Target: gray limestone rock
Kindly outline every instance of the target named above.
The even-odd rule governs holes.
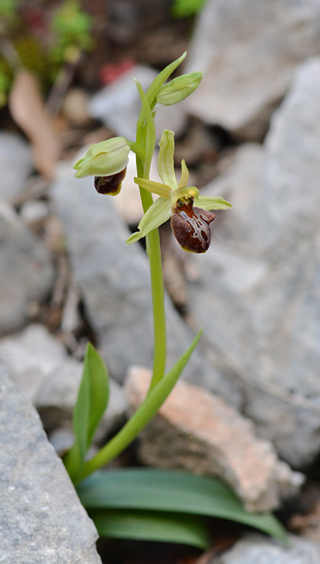
[[[261,435],[273,441],[280,455],[293,466],[301,468],[313,461],[320,449],[320,392],[319,381],[320,351],[318,335],[320,330],[319,302],[320,256],[319,222],[320,210],[319,184],[320,172],[320,59],[312,58],[298,69],[286,98],[273,118],[264,149],[253,145],[240,149],[233,166],[223,178],[211,184],[211,193],[216,194],[223,186],[226,194],[235,205],[235,210],[224,214],[219,231],[219,217],[214,228],[217,244],[213,243],[201,265],[202,272],[200,284],[190,287],[190,301],[212,347],[222,353],[226,372],[232,367],[239,378],[232,383],[238,390],[238,407],[255,420]],[[218,382],[217,391],[222,392]]]
[[[23,396],[9,377],[6,370],[3,366],[0,370],[0,497],[1,512],[0,517],[0,561],[5,564],[97,564],[101,561],[95,549],[97,534],[96,530],[79,501],[61,460],[57,457],[52,447],[48,442],[37,414],[27,399]]]
[[[0,244],[1,248],[0,261],[0,335],[19,329],[26,321],[30,303],[44,300],[51,288],[53,282],[54,270],[49,252],[43,243],[19,217],[9,205],[2,201],[0,205]]]
[[[14,133],[2,131],[0,133],[0,167],[1,173],[0,194],[0,198],[9,202],[13,202],[16,197],[21,193],[24,188],[25,183],[33,168],[33,164],[31,148],[25,140],[20,136]]]
[[[220,556],[212,558],[207,564],[318,564],[320,557],[320,544],[291,535],[289,538],[290,545],[288,548],[275,541],[266,538],[261,535],[251,534],[236,543],[232,549],[225,552]]]
[[[265,132],[271,115],[274,108],[285,94],[295,67],[307,57],[319,54],[320,28],[320,4],[315,0],[308,0],[302,3],[289,0],[269,0],[265,2],[256,2],[256,0],[211,0],[206,3],[198,22],[191,47],[186,71],[203,71],[203,79],[198,89],[186,102],[187,110],[209,124],[218,124],[236,134],[252,139],[260,138]]]
[[[57,374],[66,356],[66,352],[62,343],[50,335],[45,327],[38,324],[28,326],[23,332],[0,339],[0,360],[9,368],[11,376],[22,391],[29,398],[33,404],[36,404],[44,384],[48,380],[52,380]]]
[[[123,381],[128,367],[133,364],[139,364],[148,367],[152,366],[153,333],[151,303],[150,277],[146,254],[138,243],[130,246],[125,245],[129,232],[116,213],[111,197],[99,195],[94,191],[92,178],[74,179],[70,163],[60,167],[56,181],[50,190],[65,232],[67,249],[69,254],[74,279],[83,297],[87,317],[99,340],[99,346],[105,359],[111,374],[119,382]],[[169,301],[167,302],[168,356],[168,370],[191,343],[193,337],[191,332],[179,317]],[[196,350],[184,372],[184,375],[199,382],[208,381],[215,376],[215,371]]]
[[[46,380],[36,401],[36,405],[46,430],[52,429],[57,427],[64,423],[67,427],[71,424],[73,409],[76,401],[82,374],[83,364],[76,360],[71,358],[66,358],[57,371],[51,375],[51,378]],[[127,403],[122,387],[114,380],[109,378],[109,399],[107,408],[95,434],[94,442],[98,442],[104,439],[107,434],[119,428],[126,421]]]
[[[258,244],[256,232],[258,228],[257,214],[261,215],[261,188],[263,181],[265,157],[265,147],[257,143],[244,143],[232,152],[225,161],[223,173],[214,180],[201,189],[201,195],[205,196],[220,195],[230,201],[232,198],[232,210],[227,213],[218,213],[217,228],[213,227],[214,242],[219,241],[223,244],[227,241],[236,241],[243,246],[246,245],[253,249],[254,254],[260,253],[267,244],[264,237],[260,237]]]
[[[62,425],[70,427],[72,419],[72,415],[77,396],[82,374],[83,364],[77,360],[68,356],[62,343],[50,334],[44,326],[37,324],[29,326],[19,334],[0,339],[0,360],[9,368],[11,376],[20,388],[33,403],[40,413],[45,429],[49,431]],[[109,432],[120,426],[126,419],[127,402],[120,386],[114,380],[110,379],[110,393],[108,407],[96,433],[95,440],[99,441]]]

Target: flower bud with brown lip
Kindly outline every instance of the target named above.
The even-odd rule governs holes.
[[[121,186],[126,173],[126,168],[118,173],[108,176],[98,177],[97,175],[94,179],[94,186],[98,193],[102,194],[115,196],[120,192]]]

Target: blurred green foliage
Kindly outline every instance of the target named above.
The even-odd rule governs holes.
[[[16,20],[17,15],[16,12],[17,8],[17,4],[16,0],[0,0],[0,19],[9,25]]]
[[[77,0],[66,0],[62,6],[54,12],[53,16],[50,23],[50,30],[55,40],[53,47],[50,54],[52,59],[61,63],[64,61],[73,62],[80,51],[90,51],[94,46],[94,41],[90,35],[90,33],[93,23],[93,18],[88,14],[82,11]]]
[[[174,0],[171,9],[171,15],[178,18],[186,17],[195,15],[199,13],[202,9],[206,1],[207,0]]]
[[[94,41],[91,36],[94,21],[92,16],[82,10],[80,2],[76,0],[66,0],[57,8],[50,13],[46,8],[41,9],[35,8],[31,5],[24,6],[20,5],[20,0],[0,0],[0,106],[4,105],[14,77],[15,71],[22,66],[37,75],[44,90],[48,90],[55,80],[64,64],[77,64],[80,59],[82,53],[92,50],[94,46]]]

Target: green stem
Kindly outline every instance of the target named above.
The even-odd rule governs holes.
[[[149,389],[149,392],[164,376],[166,364],[166,323],[164,297],[164,290],[162,270],[160,240],[158,229],[155,229],[146,236],[146,245],[150,268],[151,284],[153,314],[154,342],[153,373]],[[137,172],[139,177],[149,179],[150,163],[145,166],[146,161],[142,162],[137,154]],[[144,212],[145,213],[153,203],[152,195],[147,191],[141,188],[140,195]],[[143,141],[143,124],[140,120],[137,125],[137,138],[136,142],[139,146]],[[150,142],[147,135],[146,143]],[[154,145],[152,151],[154,150]]]
[[[151,284],[153,311],[154,331],[154,350],[153,373],[149,391],[163,378],[166,366],[166,323],[164,297],[164,290],[162,269],[159,231],[155,228],[147,237],[147,250],[149,258],[151,279]]]

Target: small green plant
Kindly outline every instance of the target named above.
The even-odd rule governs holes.
[[[92,29],[93,21],[92,17],[88,14],[82,11],[78,0],[66,0],[63,5],[54,12],[50,24],[50,31],[52,35],[52,44],[50,52],[50,57],[52,61],[56,61],[60,65],[65,62],[73,62],[78,60],[82,52],[90,51],[94,46],[94,41],[90,34]]]
[[[148,470],[97,471],[119,455],[137,436],[155,414],[168,396],[186,365],[201,335],[201,330],[188,349],[166,375],[166,325],[160,245],[158,227],[170,219],[173,232],[180,245],[187,251],[198,253],[207,252],[211,239],[210,224],[216,217],[212,210],[227,210],[232,205],[220,196],[208,197],[201,196],[197,188],[188,184],[189,174],[185,161],[181,162],[182,174],[178,184],[174,170],[174,133],[166,129],[161,136],[158,166],[161,183],[149,179],[151,161],[155,148],[156,138],[154,120],[157,104],[170,105],[183,100],[196,89],[201,79],[201,73],[191,73],[166,82],[172,73],[185,58],[185,54],[161,71],[145,93],[136,81],[142,104],[138,119],[136,140],[132,142],[120,136],[91,146],[85,156],[75,164],[76,177],[94,176],[94,186],[100,194],[117,195],[126,171],[129,150],[136,154],[137,176],[134,180],[139,187],[144,213],[137,231],[126,240],[129,245],[145,237],[150,266],[154,324],[154,353],[153,372],[149,390],[143,402],[122,429],[88,461],[86,456],[98,424],[108,404],[108,373],[103,361],[90,343],[87,348],[82,379],[73,417],[75,441],[71,449],[64,455],[63,460],[71,478],[77,487],[80,498],[94,520],[101,535],[182,542],[205,548],[209,542],[204,516],[222,517],[250,525],[284,540],[284,533],[279,523],[269,514],[253,516],[242,508],[240,503],[228,488],[218,481],[175,472]],[[154,202],[152,192],[159,196]]]
[[[48,12],[32,5],[26,7],[20,0],[0,0],[0,106],[5,104],[16,72],[22,68],[29,70],[38,77],[44,90],[48,90],[57,80],[60,84],[63,80],[61,74],[63,69],[68,66],[74,68],[79,63],[82,53],[90,51],[94,46],[94,41],[92,37],[93,18],[81,9],[80,3],[76,0],[66,0],[48,16]]]

